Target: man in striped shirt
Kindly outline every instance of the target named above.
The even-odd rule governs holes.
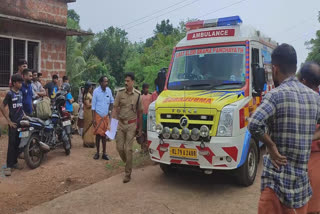
[[[311,149],[311,145],[317,122],[320,118],[320,98],[318,94],[298,81],[295,75],[297,67],[297,58],[296,53],[293,47],[287,44],[282,44],[275,49],[272,54],[272,70],[273,78],[276,88],[266,94],[262,102],[250,119],[249,130],[254,137],[258,139],[266,145],[268,153],[263,160],[264,166],[261,179],[261,195],[258,210],[258,214],[277,213],[307,213],[307,204],[312,195],[312,191],[308,177],[308,163]],[[269,134],[265,131],[267,126],[271,134]]]

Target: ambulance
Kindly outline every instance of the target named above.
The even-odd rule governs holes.
[[[168,72],[164,90],[155,102],[150,105],[148,115],[148,134],[149,154],[152,161],[160,163],[160,167],[166,175],[173,173],[180,167],[200,170],[207,174],[211,174],[214,170],[229,170],[240,185],[249,186],[255,181],[260,151],[259,142],[251,136],[247,128],[249,118],[261,102],[262,96],[273,88],[271,65],[271,54],[277,43],[262,35],[259,31],[243,26],[240,16],[233,16],[215,19],[190,22],[186,24],[186,37],[179,42],[174,49]]]

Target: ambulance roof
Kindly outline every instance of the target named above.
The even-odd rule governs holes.
[[[235,16],[231,17],[227,17],[223,18],[190,22],[186,24],[187,33],[186,37],[181,40],[175,47],[185,47],[202,45],[211,44],[228,43],[250,41],[257,41],[271,48],[275,48],[277,45],[277,43],[269,38],[263,35],[261,32],[250,26],[242,25],[242,21],[239,16]]]

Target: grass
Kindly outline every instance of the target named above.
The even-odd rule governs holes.
[[[140,150],[140,145],[136,143],[134,143],[133,146],[133,167],[136,168],[144,166],[149,162],[147,161],[151,162],[149,156],[150,155],[146,155],[140,154]],[[125,163],[121,160],[111,160],[110,162],[105,165],[106,169],[111,170],[112,170],[125,167]],[[139,152],[135,152],[138,151],[139,151]]]
[[[8,135],[8,126],[2,126],[0,130],[0,134],[3,135]]]

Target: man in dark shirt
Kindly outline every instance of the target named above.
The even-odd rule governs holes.
[[[44,88],[46,89],[47,94],[48,98],[49,96],[52,102],[53,102],[56,96],[56,94],[58,90],[58,77],[57,75],[53,75],[52,78],[52,82],[47,83]]]
[[[32,70],[28,69],[25,69],[23,72],[23,77],[24,81],[20,90],[21,90],[23,97],[23,109],[25,113],[29,116],[31,116],[33,109],[32,104],[33,92],[31,83],[32,79]]]
[[[24,59],[19,59],[17,64],[18,66],[18,70],[15,72],[13,73],[17,73],[21,75],[22,77],[22,74],[23,70],[28,68],[28,62]],[[11,81],[11,77],[10,76],[9,83],[9,87],[13,86],[12,85]]]
[[[7,156],[7,167],[4,172],[6,176],[11,176],[11,169],[15,168],[19,168],[17,159],[19,154],[19,145],[20,141],[19,137],[19,133],[17,130],[17,126],[22,118],[24,114],[23,109],[22,96],[22,92],[19,90],[22,86],[23,79],[20,74],[15,74],[11,77],[12,87],[6,95],[5,99],[3,101],[2,105],[0,105],[0,109],[7,121],[9,126],[9,136]],[[4,107],[8,106],[9,110],[9,116]]]

